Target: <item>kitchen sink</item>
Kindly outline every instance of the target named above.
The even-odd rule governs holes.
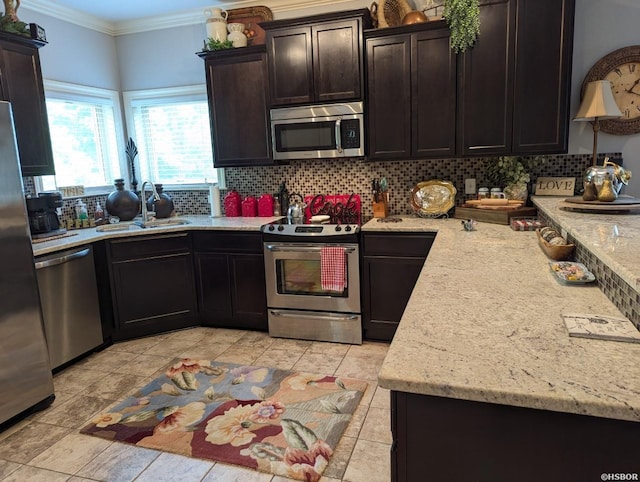
[[[184,225],[192,223],[189,220],[181,218],[174,217],[172,218],[162,219],[158,219],[150,221],[144,223],[140,221],[136,221],[135,224],[143,228],[165,227],[170,226]]]

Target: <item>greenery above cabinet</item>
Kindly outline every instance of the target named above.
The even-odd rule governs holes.
[[[260,23],[266,33],[271,99],[271,106],[277,106],[329,102],[341,100],[362,100],[363,90],[363,59],[362,36],[363,30],[372,26],[369,10],[363,9],[292,19],[280,20]]]

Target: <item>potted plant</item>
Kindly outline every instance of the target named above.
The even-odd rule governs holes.
[[[479,34],[480,24],[480,17],[479,0],[445,0],[443,15],[451,31],[451,48],[457,53],[463,52],[469,47],[473,46]]]
[[[485,171],[485,178],[491,187],[501,187],[507,198],[512,199],[526,200],[528,195],[528,185],[531,179],[530,174],[531,170],[547,160],[544,156],[536,156],[528,158],[524,158],[517,156],[501,156],[499,157],[487,158],[484,163]]]

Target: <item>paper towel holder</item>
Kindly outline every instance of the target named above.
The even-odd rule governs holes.
[[[217,217],[222,217],[221,203],[220,194],[220,189],[217,183],[210,183],[209,186],[209,195],[210,213],[210,217],[214,218]]]

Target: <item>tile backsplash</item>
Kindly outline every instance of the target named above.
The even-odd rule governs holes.
[[[464,179],[475,178],[477,182],[477,187],[487,186],[484,174],[484,158],[468,158],[464,159],[397,161],[330,160],[316,161],[295,161],[288,165],[269,167],[241,168],[232,168],[224,169],[228,188],[236,189],[242,196],[276,192],[280,183],[285,180],[289,191],[305,195],[324,194],[348,194],[352,192],[360,195],[362,200],[362,219],[367,220],[373,216],[371,201],[371,179],[385,177],[389,184],[390,203],[389,210],[391,215],[411,214],[412,210],[409,200],[411,189],[419,182],[432,179],[451,180],[458,192],[455,203],[461,204],[472,196],[464,196]],[[533,183],[539,176],[573,177],[581,179],[586,169],[591,163],[591,155],[549,155],[545,163],[539,166],[531,175]],[[621,154],[609,154],[613,158],[619,158]]]
[[[567,241],[576,246],[574,257],[575,261],[582,263],[596,276],[596,282],[601,290],[621,312],[625,316],[640,330],[640,296],[637,291],[594,254],[590,251],[570,234],[567,234]],[[548,225],[559,231],[560,231],[560,226],[542,213],[539,213],[539,217]]]
[[[285,182],[289,192],[303,195],[328,194],[360,194],[362,202],[362,218],[365,222],[373,216],[371,201],[371,179],[385,177],[389,184],[390,215],[412,214],[409,198],[411,189],[419,182],[432,179],[450,180],[457,190],[456,204],[461,204],[472,196],[464,196],[464,180],[475,177],[477,187],[488,186],[484,177],[483,158],[466,158],[459,159],[403,161],[365,161],[360,159],[299,161],[294,161],[286,165],[260,167],[226,168],[225,173],[227,188],[236,190],[243,196],[277,192],[281,182]],[[580,179],[591,162],[591,154],[578,155],[549,155],[546,162],[531,173],[533,184],[539,176],[574,177]],[[183,215],[209,215],[208,190],[183,191],[164,189],[173,199],[176,211]],[[82,197],[87,204],[89,213],[93,213],[97,201],[104,208],[107,195]],[[74,217],[75,197],[64,201],[63,217]],[[23,178],[26,194],[36,193],[32,178]],[[620,153],[607,154],[619,162]]]

